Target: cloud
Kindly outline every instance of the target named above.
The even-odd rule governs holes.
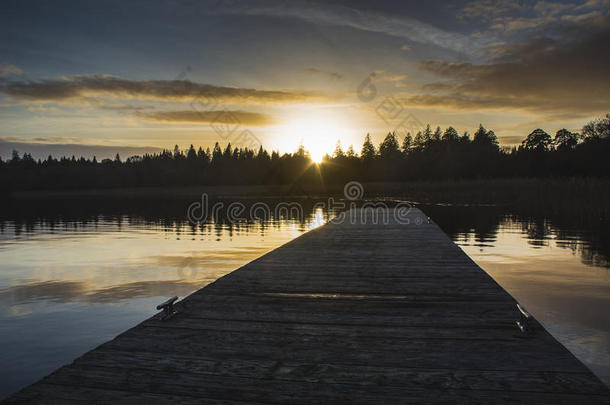
[[[377,83],[390,83],[392,86],[402,88],[408,87],[407,81],[408,75],[406,74],[391,74],[383,70],[376,70],[371,74],[371,78]]]
[[[184,111],[163,111],[148,113],[136,112],[135,114],[138,118],[155,121],[174,123],[229,123],[250,126],[266,126],[274,124],[275,120],[270,115],[259,113],[238,110],[234,111],[224,110],[206,111],[186,110]]]
[[[413,94],[405,96],[405,101],[412,105],[436,107],[442,106],[459,109],[498,108],[514,108],[554,114],[578,114],[589,115],[609,110],[610,79],[607,68],[610,64],[610,55],[607,51],[607,45],[610,41],[610,17],[604,28],[583,40],[567,43],[548,38],[538,38],[524,44],[497,45],[493,51],[497,58],[486,64],[454,63],[437,60],[428,60],[420,63],[420,68],[442,79],[422,87],[426,94]]]
[[[595,10],[587,13],[575,15],[565,15],[561,16],[561,22],[567,22],[574,23],[580,25],[586,25],[596,27],[603,26],[606,17],[610,14],[607,10],[604,14],[604,12],[599,10]]]
[[[408,74],[391,74],[383,70],[377,70],[372,72],[371,76],[375,82],[403,82],[408,78]]]
[[[482,40],[469,37],[456,32],[448,32],[434,26],[404,15],[387,14],[368,10],[364,11],[359,9],[340,5],[323,4],[306,1],[297,1],[273,3],[257,1],[232,0],[224,2],[220,0],[215,8],[209,10],[210,13],[287,18],[295,18],[319,25],[340,26],[365,31],[379,33],[420,43],[435,45],[439,47],[469,54],[475,53],[478,48],[477,44],[482,44]]]
[[[193,82],[186,80],[132,80],[106,75],[69,76],[60,80],[26,81],[17,81],[7,82],[0,88],[0,92],[19,99],[51,102],[65,102],[86,100],[92,96],[101,95],[128,98],[148,99],[166,101],[181,101],[197,99],[201,99],[207,102],[226,102],[243,104],[254,103],[275,103],[320,101],[323,97],[315,94],[302,92],[290,92],[218,86]]]
[[[453,109],[469,109],[492,108],[498,108],[507,107],[503,100],[484,98],[480,98],[466,97],[454,94],[446,95],[420,94],[416,94],[414,95],[407,95],[403,96],[403,103],[409,107],[428,107],[432,108],[439,107]]]
[[[516,12],[522,10],[527,6],[520,2],[500,0],[475,0],[469,2],[457,12],[458,18],[466,20],[473,19],[482,19],[486,21],[497,16]]]
[[[318,74],[326,76],[333,80],[341,80],[344,76],[336,72],[326,71],[315,68],[308,68],[304,70],[306,71],[306,72],[314,74]]]
[[[548,15],[547,16],[537,17],[522,17],[518,18],[508,17],[496,18],[490,28],[494,30],[503,31],[507,33],[522,30],[537,28],[544,26],[556,21],[552,16]]]
[[[46,113],[57,114],[61,111],[58,108],[54,107],[49,107],[42,105],[27,105],[27,110],[34,113]]]
[[[529,1],[525,2],[521,1],[491,0],[473,0],[465,4],[457,13],[458,18],[465,20],[470,20],[497,21],[498,18],[503,17],[521,18],[528,17],[553,17],[565,13],[571,13],[589,10],[593,8],[599,8],[610,3],[608,0],[591,0],[584,3],[580,1],[571,2],[537,1]]]
[[[407,79],[408,75],[404,74],[399,74],[397,75],[384,75],[379,78],[380,81],[399,82],[401,82]]]
[[[23,75],[23,70],[13,65],[9,64],[0,64],[0,78],[4,78],[9,76],[10,75]]]
[[[137,105],[117,104],[99,103],[98,108],[103,110],[114,111],[121,113],[122,112],[124,113],[128,112],[139,111],[153,109],[156,107],[149,105]]]
[[[479,20],[490,24],[490,28],[495,31],[510,34],[521,31],[532,31],[540,33],[553,29],[558,36],[570,36],[566,31],[566,23],[575,23],[587,25],[596,24],[600,19],[609,14],[607,9],[610,5],[610,0],[596,0],[569,2],[562,2],[540,1],[525,2],[494,0],[475,0],[468,3],[458,11],[458,18],[469,21]]]

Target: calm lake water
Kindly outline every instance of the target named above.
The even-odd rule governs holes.
[[[469,256],[525,307],[557,339],[590,368],[606,385],[610,386],[610,292],[610,232],[607,224],[598,218],[576,217],[556,214],[549,215],[508,207],[485,207],[425,206],[421,206]]]
[[[50,207],[32,202],[15,204],[4,210],[0,221],[0,398],[34,381],[155,313],[157,304],[174,295],[183,297],[270,250],[329,220],[335,213],[313,207],[314,201],[303,202],[305,215],[302,221],[288,216],[235,225],[215,221],[194,227],[184,220],[189,201],[90,201],[78,202],[57,202]],[[554,220],[543,215],[523,215],[508,207],[464,207],[428,205],[421,207],[480,265],[525,306],[557,338],[610,386],[610,277],[608,232],[605,226]]]

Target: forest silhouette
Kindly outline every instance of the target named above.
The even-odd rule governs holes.
[[[553,136],[541,129],[534,129],[518,147],[501,148],[493,131],[480,126],[472,137],[466,132],[461,135],[452,127],[432,129],[430,125],[418,133],[400,137],[390,132],[377,147],[366,134],[360,154],[356,154],[351,146],[345,152],[338,143],[333,155],[327,155],[320,164],[314,164],[305,148],[301,146],[296,152],[281,154],[276,151],[270,153],[262,147],[258,150],[216,144],[213,149],[193,148],[183,151],[176,145],[173,151],[165,150],[157,154],[130,157],[124,160],[117,154],[115,158],[102,160],[71,157],[55,158],[51,156],[44,160],[35,160],[28,152],[21,156],[16,150],[8,161],[0,160],[0,182],[3,192],[22,190],[65,190],[128,187],[165,187],[207,185],[339,184],[354,180],[374,182],[428,180],[490,179],[503,178],[538,178],[568,176],[583,177],[602,177],[610,175],[610,166],[607,161],[610,151],[610,113],[603,118],[592,120],[578,133],[562,129]]]

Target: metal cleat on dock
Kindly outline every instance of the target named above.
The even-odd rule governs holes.
[[[165,320],[169,319],[177,313],[177,312],[174,308],[173,304],[178,298],[178,296],[174,296],[156,307],[157,310],[163,310],[159,317],[160,320]]]
[[[520,318],[517,322],[516,320],[516,325],[518,326],[521,331],[522,334],[526,334],[530,332],[529,322],[532,320],[532,315],[528,312],[519,304],[517,304],[517,308],[520,314]]]

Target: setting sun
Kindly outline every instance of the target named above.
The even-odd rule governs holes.
[[[333,118],[320,114],[305,116],[290,121],[282,130],[286,137],[297,142],[297,146],[302,145],[308,151],[313,162],[320,163],[326,154],[332,155],[334,149],[338,140],[340,140],[346,132],[344,127],[340,126]]]
[[[324,157],[324,156],[327,152],[321,151],[323,150],[319,150],[317,151],[310,151],[310,157],[313,162],[317,164],[321,163]]]

